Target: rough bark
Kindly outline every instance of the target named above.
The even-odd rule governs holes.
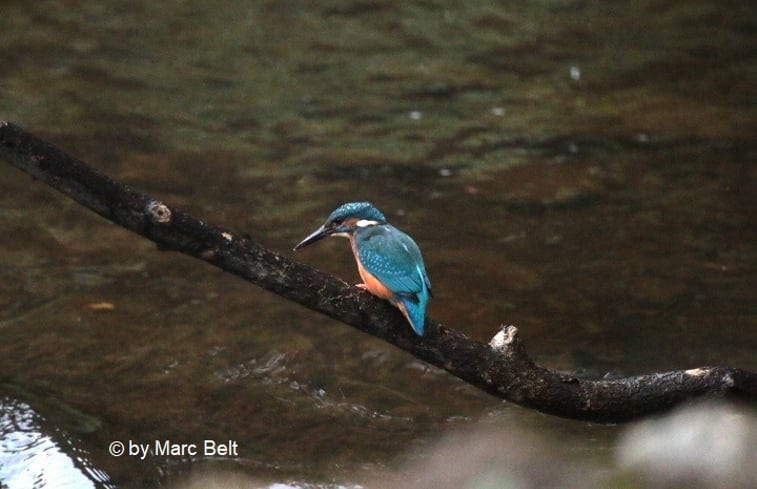
[[[684,401],[706,396],[735,398],[757,402],[757,373],[729,367],[704,367],[609,380],[577,378],[544,368],[534,363],[525,351],[514,326],[505,326],[487,345],[432,320],[427,320],[425,337],[416,337],[398,311],[387,303],[334,277],[290,259],[255,243],[253,239],[207,223],[165,203],[137,192],[127,186],[93,170],[84,163],[11,123],[0,121],[0,156],[11,164],[56,189],[105,218],[157,243],[160,249],[178,251],[195,257],[241,277],[269,291],[382,339],[424,360],[497,397],[546,413],[576,419],[619,422],[666,410]]]

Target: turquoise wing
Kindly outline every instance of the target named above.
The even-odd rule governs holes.
[[[363,230],[356,236],[358,253],[362,266],[395,294],[395,300],[402,303],[407,311],[414,330],[420,335],[424,334],[425,310],[432,289],[425,268],[421,253],[417,245],[409,236],[390,225],[372,226]]]

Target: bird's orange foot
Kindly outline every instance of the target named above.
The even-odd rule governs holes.
[[[368,286],[364,283],[360,283],[355,285],[356,287],[362,290],[368,290]]]

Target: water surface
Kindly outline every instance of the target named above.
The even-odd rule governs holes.
[[[755,11],[745,2],[459,2],[89,2],[5,2],[0,20],[0,119],[13,121],[135,188],[285,253],[342,201],[371,200],[421,245],[435,292],[428,315],[486,342],[502,323],[518,325],[530,354],[547,367],[593,375],[627,375],[716,364],[757,369],[755,178]],[[7,165],[0,165],[0,264],[0,377],[3,420],[22,409],[33,419],[55,419],[2,431],[2,441],[33,432],[53,444],[37,453],[59,452],[88,463],[71,466],[96,487],[170,486],[188,473],[211,466],[272,482],[355,484],[415,460],[440,434],[481,424],[522,428],[566,446],[570,455],[610,471],[617,428],[546,417],[499,401],[372,338],[292,304],[187,257],[157,251],[153,245],[93,215]],[[238,442],[239,456],[114,457],[107,452],[111,441],[202,443],[206,439]],[[297,258],[349,280],[358,280],[345,242],[331,239],[297,254]],[[10,466],[19,447],[4,445],[0,465]]]

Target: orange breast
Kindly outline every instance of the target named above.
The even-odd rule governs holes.
[[[374,276],[369,272],[363,268],[362,264],[357,259],[359,273],[368,291],[381,298],[394,303],[394,295],[390,289],[385,286]]]
[[[373,275],[363,267],[358,255],[356,248],[354,237],[350,236],[350,240],[352,249],[357,265],[360,276],[366,286],[366,289],[373,294],[383,299],[388,300],[395,304],[393,292],[385,286]]]

